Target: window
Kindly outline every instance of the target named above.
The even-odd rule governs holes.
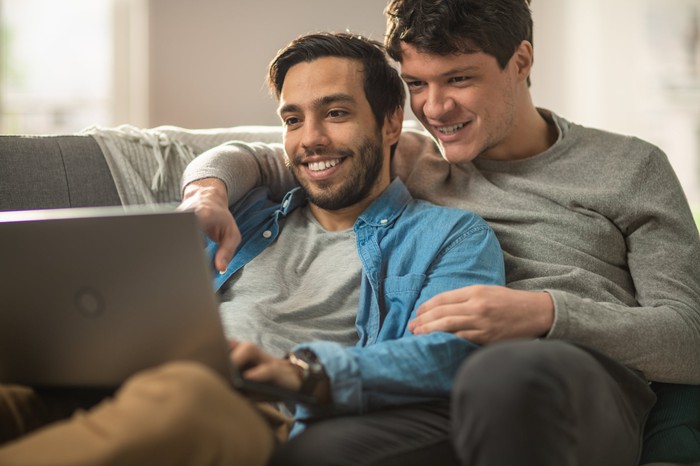
[[[134,20],[135,5],[144,5],[146,1],[134,0],[0,0],[0,132],[16,134],[51,134],[76,132],[93,125],[110,126],[133,115],[132,97],[135,83],[130,50],[137,45],[132,39],[144,39],[145,35],[135,37],[134,32],[140,30],[136,25],[145,23]],[[142,76],[137,76],[139,84],[143,90],[147,80]],[[141,61],[146,55],[136,55]],[[140,123],[136,117],[132,123]]]

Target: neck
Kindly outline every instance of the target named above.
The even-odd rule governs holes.
[[[359,217],[364,211],[374,200],[380,196],[389,185],[388,174],[384,179],[374,187],[367,197],[352,205],[340,209],[332,210],[324,209],[312,203],[309,203],[310,212],[323,228],[328,231],[340,231],[352,228]]]
[[[357,219],[370,202],[365,203],[364,201],[351,206],[336,210],[329,210],[323,209],[313,204],[309,204],[310,211],[314,217],[325,230],[330,231],[340,231],[352,228]]]
[[[547,121],[539,112],[532,102],[529,91],[523,94],[520,104],[521,111],[516,116],[513,128],[501,148],[491,153],[488,158],[507,160],[518,160],[532,157],[544,152],[556,142],[557,132],[555,125]]]

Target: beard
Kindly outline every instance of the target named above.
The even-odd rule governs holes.
[[[291,172],[305,194],[309,202],[323,209],[332,211],[351,206],[365,199],[375,186],[383,168],[383,149],[381,145],[381,136],[373,138],[368,137],[362,141],[356,152],[348,148],[343,148],[330,150],[309,150],[303,155],[298,155],[289,163]],[[355,163],[350,175],[341,182],[326,180],[312,182],[297,175],[302,158],[313,155],[326,156],[334,156],[342,159],[342,163]]]

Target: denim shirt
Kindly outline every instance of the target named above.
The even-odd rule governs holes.
[[[297,419],[324,414],[357,413],[388,406],[445,399],[449,397],[453,377],[460,364],[477,345],[451,334],[440,332],[417,336],[410,333],[407,326],[420,304],[438,293],[475,284],[505,285],[503,255],[496,237],[488,225],[474,213],[434,205],[413,199],[398,177],[359,217],[354,225],[357,247],[363,270],[356,324],[359,341],[355,347],[345,347],[333,342],[317,341],[300,344],[294,349],[309,348],[317,354],[331,382],[333,405],[325,407],[299,406],[296,411]],[[214,278],[216,289],[275,240],[280,233],[279,220],[307,202],[299,188],[290,191],[279,205],[269,200],[267,187],[253,189],[231,209],[242,235],[242,242],[225,273]],[[210,243],[208,247],[212,255],[217,245]]]

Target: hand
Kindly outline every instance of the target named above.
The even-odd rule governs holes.
[[[178,210],[192,210],[198,218],[201,228],[219,247],[214,258],[214,266],[219,271],[225,271],[237,248],[241,241],[241,235],[237,225],[228,208],[227,188],[224,182],[216,178],[206,178],[188,184],[184,190],[182,203],[178,206]]]
[[[241,372],[243,377],[255,381],[272,383],[286,389],[297,392],[301,389],[302,383],[302,375],[300,369],[292,365],[288,360],[275,357],[267,353],[252,343],[246,342],[238,342],[232,341],[230,343],[232,350],[231,356],[233,363]]]
[[[453,333],[460,337],[482,345],[508,339],[519,338],[537,338],[543,336],[550,330],[554,320],[554,306],[550,295],[546,292],[534,292],[515,290],[500,286],[475,285],[439,294],[424,303],[418,308],[416,318],[409,322],[408,329],[415,334],[423,334],[440,331]]]

